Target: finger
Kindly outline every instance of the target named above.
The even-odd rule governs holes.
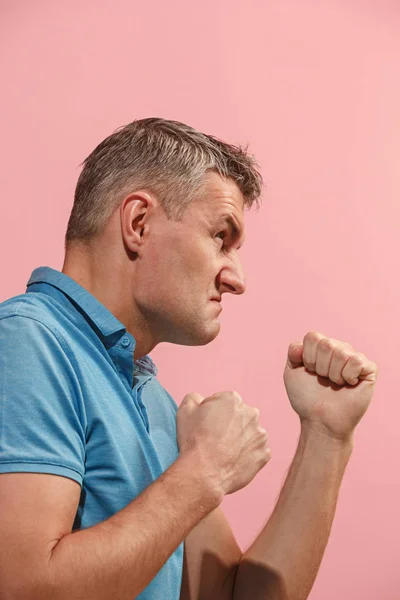
[[[329,374],[330,366],[333,356],[334,351],[337,347],[335,342],[330,338],[324,338],[320,339],[317,345],[316,362],[315,367],[315,371],[319,376],[328,378]]]
[[[288,350],[287,361],[287,367],[291,368],[295,368],[303,364],[303,342],[292,342],[289,346]]]
[[[368,359],[362,354],[357,352],[352,355],[342,372],[342,376],[349,385],[356,385],[361,380],[375,382],[377,377],[377,366],[372,361]]]
[[[197,404],[200,404],[204,399],[204,398],[201,394],[194,392],[186,394],[182,401],[181,405],[193,402]]]
[[[347,342],[343,342],[334,338],[325,338],[320,339],[317,345],[317,356],[315,370],[318,375],[328,378],[339,385],[346,385],[341,373],[343,369],[353,352],[352,346]]]
[[[345,346],[351,348],[352,348],[351,344],[348,342],[344,342],[344,341],[333,338],[328,338],[330,339],[334,342],[338,344],[338,345]]]
[[[376,382],[378,375],[378,368],[376,364],[371,360],[367,358],[363,355],[359,353],[363,360],[363,367],[360,375],[360,379],[369,381]]]
[[[244,405],[244,402],[241,396],[238,392],[234,390],[217,392],[212,395],[207,397],[203,399],[201,403],[204,404],[217,401],[215,400],[223,400],[225,401],[229,399],[231,402],[232,400],[235,402],[236,406],[240,407]]]
[[[248,410],[248,417],[250,422],[257,421],[255,422],[259,422],[260,413],[260,409],[259,409],[256,407],[250,407],[249,405]]]
[[[304,338],[303,342],[304,346],[303,355],[303,363],[306,369],[311,372],[315,372],[317,357],[317,348],[319,341],[325,337],[321,333],[317,332],[308,332]]]
[[[256,438],[258,442],[258,444],[262,447],[268,447],[269,445],[269,437],[267,431],[263,428],[260,427],[256,433]]]
[[[329,379],[338,385],[342,386],[346,385],[347,381],[343,378],[342,373],[347,363],[353,354],[348,345],[344,344],[341,346],[337,346],[334,351],[333,354],[329,369],[329,373],[328,375]]]

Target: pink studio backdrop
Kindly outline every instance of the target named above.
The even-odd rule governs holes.
[[[28,277],[35,266],[46,265],[62,268],[63,238],[80,163],[101,139],[119,126],[139,117],[160,116],[181,120],[235,143],[248,142],[260,161],[267,186],[262,210],[247,213],[247,241],[242,252],[249,290],[243,297],[225,297],[220,338],[205,348],[188,348],[164,345],[153,351],[162,382],[179,402],[188,390],[208,394],[225,389],[238,389],[247,403],[260,407],[262,424],[269,430],[273,459],[247,488],[225,499],[223,506],[242,549],[250,544],[271,512],[294,451],[300,427],[283,390],[282,375],[287,345],[312,329],[350,342],[380,364],[380,377],[373,405],[357,430],[355,451],[345,476],[331,538],[311,600],[399,600],[398,541],[400,537],[399,400],[399,360],[400,250],[399,246],[400,66],[400,4],[394,0],[359,1],[209,0],[195,3],[182,0],[135,2],[123,0],[16,1],[2,0],[0,7],[1,68],[1,276],[0,301],[24,291]]]

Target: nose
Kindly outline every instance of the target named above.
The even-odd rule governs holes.
[[[220,294],[226,292],[238,295],[242,294],[246,291],[246,286],[243,268],[239,260],[235,260],[229,265],[225,265],[220,271],[218,279]]]

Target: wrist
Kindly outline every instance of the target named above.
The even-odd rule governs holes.
[[[216,508],[221,504],[225,494],[221,483],[208,465],[201,460],[201,457],[194,447],[181,453],[177,461],[183,469],[185,477],[190,480],[191,484],[198,494],[199,500],[204,507],[207,513]]]
[[[351,454],[354,446],[354,431],[341,435],[334,433],[327,427],[323,423],[300,418],[301,426],[301,432],[300,436],[305,439],[311,438],[328,450],[336,451]]]

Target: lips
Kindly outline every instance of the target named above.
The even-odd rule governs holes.
[[[221,312],[223,310],[222,307],[221,300],[215,299],[216,298],[212,299],[209,301],[215,304],[218,304],[218,308]]]

